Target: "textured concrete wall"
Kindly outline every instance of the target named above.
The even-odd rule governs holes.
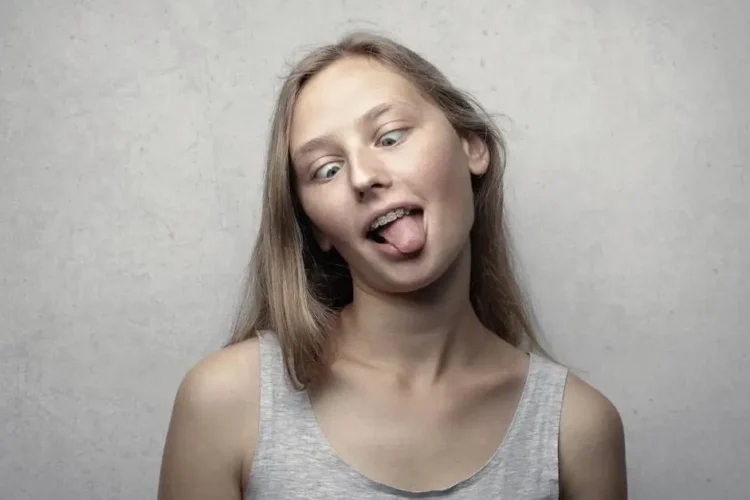
[[[174,391],[185,370],[226,337],[258,219],[263,150],[268,117],[285,61],[296,58],[306,46],[332,40],[351,27],[373,28],[392,34],[427,56],[502,119],[510,143],[509,209],[525,274],[542,327],[558,356],[611,397],[621,410],[627,429],[632,499],[742,499],[750,489],[750,156],[750,5],[742,1],[432,1],[133,1],[5,0],[0,5],[0,499],[154,498],[161,452]]]

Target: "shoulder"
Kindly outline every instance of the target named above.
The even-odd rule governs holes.
[[[625,499],[627,495],[625,464],[625,448],[623,424],[618,410],[603,394],[573,374],[569,374],[563,402],[560,429],[560,466],[562,498],[591,499],[606,498],[615,499]]]
[[[259,375],[259,341],[254,338],[230,346],[207,356],[190,369],[181,382],[176,394],[165,445],[160,483],[160,498],[196,498],[221,497],[230,491],[241,491],[249,450],[254,449],[257,436],[260,388]]]
[[[177,392],[176,403],[182,403],[182,408],[199,413],[222,413],[228,410],[233,411],[257,406],[259,393],[259,342],[257,338],[252,338],[230,346],[207,356],[190,369],[183,379]]]

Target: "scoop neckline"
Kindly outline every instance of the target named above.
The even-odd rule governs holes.
[[[305,409],[316,439],[322,446],[322,451],[353,480],[377,491],[408,498],[425,498],[442,496],[465,488],[478,481],[490,470],[492,465],[501,459],[510,441],[517,431],[519,417],[525,409],[529,402],[532,383],[541,361],[536,353],[528,352],[528,366],[523,388],[509,425],[502,439],[497,447],[481,467],[466,477],[445,488],[426,490],[407,490],[381,482],[371,478],[350,464],[340,456],[322,430],[316,414],[308,391],[304,391],[305,395],[304,399]]]

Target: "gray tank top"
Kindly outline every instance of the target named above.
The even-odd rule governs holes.
[[[558,439],[561,408],[568,370],[535,354],[531,354],[528,375],[516,413],[502,443],[484,467],[469,477],[446,489],[422,492],[410,492],[379,483],[366,477],[344,462],[334,451],[320,429],[307,393],[292,389],[285,371],[277,337],[269,331],[259,334],[260,348],[260,412],[259,433],[245,500],[363,500],[409,498],[437,498],[455,500],[488,500],[493,499],[534,500],[559,499],[558,458]]]

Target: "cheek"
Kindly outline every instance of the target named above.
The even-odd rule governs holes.
[[[454,238],[463,238],[472,225],[474,217],[474,205],[471,181],[471,173],[467,160],[459,143],[446,138],[442,143],[433,143],[431,147],[426,147],[420,152],[419,171],[415,173],[414,180],[415,184],[424,195],[431,207],[434,218],[436,234],[440,237]]]
[[[303,209],[320,236],[324,237],[334,244],[347,240],[348,225],[351,221],[346,215],[346,210],[342,209],[342,205],[338,199],[330,193],[323,195],[320,193],[313,194],[301,194],[300,199]]]
[[[414,160],[418,167],[415,172],[415,180],[426,189],[429,196],[447,201],[465,197],[466,186],[471,191],[471,182],[470,171],[465,157],[462,153],[461,144],[449,137],[445,137],[443,141],[431,143],[418,151]]]

